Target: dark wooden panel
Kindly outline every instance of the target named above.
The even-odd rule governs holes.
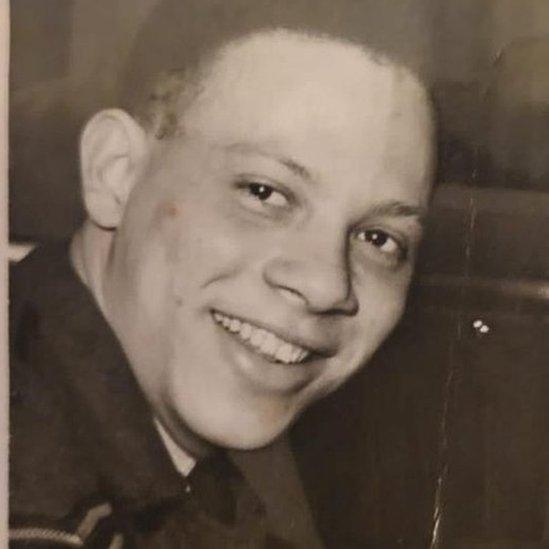
[[[506,539],[525,542],[539,542],[543,540],[545,524],[546,468],[549,433],[547,428],[549,379],[547,333],[549,326],[543,317],[506,314],[483,314],[483,321],[490,326],[490,333],[480,337],[469,329],[460,342],[455,359],[459,374],[456,390],[455,411],[450,429],[451,440],[448,482],[446,488],[443,530],[445,539],[467,538],[491,540]]]
[[[74,4],[73,0],[10,0],[10,55],[11,59],[10,72],[10,82],[12,90],[16,90],[31,86],[45,80],[61,78],[67,76],[72,22],[71,17]]]
[[[547,305],[521,310],[517,296],[500,294],[498,306],[482,307],[462,284],[460,301],[449,303],[442,298],[425,307],[422,291],[415,292],[406,320],[377,356],[371,365],[346,387],[308,413],[294,431],[296,446],[321,529],[329,547],[428,547],[433,527],[436,481],[445,464],[449,466],[442,482],[439,548],[466,547],[544,547],[547,528],[546,520],[549,399],[549,325]],[[441,427],[446,404],[446,425]],[[451,373],[450,391],[445,387]]]
[[[430,533],[438,460],[439,432],[446,362],[454,334],[455,320],[453,315],[442,316],[428,312],[410,316],[366,370],[361,373],[347,386],[309,412],[294,431],[296,446],[313,502],[318,522],[329,547],[425,547]]]

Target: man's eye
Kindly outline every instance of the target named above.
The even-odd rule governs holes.
[[[388,258],[396,261],[400,261],[406,258],[406,248],[394,238],[383,230],[375,229],[363,230],[357,232],[356,236],[359,241],[365,242],[371,245]]]
[[[288,200],[284,194],[278,191],[268,184],[254,182],[245,184],[245,188],[248,194],[255,199],[268,205],[275,207],[284,207],[288,204]]]

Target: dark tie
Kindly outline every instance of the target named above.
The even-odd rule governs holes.
[[[210,456],[201,460],[195,465],[188,478],[192,496],[194,496],[205,513],[225,524],[229,525],[234,523],[236,515],[236,491],[242,480],[239,473],[223,452],[217,452]]]
[[[186,480],[187,489],[182,488],[184,492],[181,499],[166,502],[165,505],[146,510],[141,516],[134,516],[135,546],[140,548],[179,549],[183,548],[202,549],[246,549],[287,548],[286,544],[276,543],[267,536],[266,517],[264,508],[239,471],[222,451],[197,463]]]

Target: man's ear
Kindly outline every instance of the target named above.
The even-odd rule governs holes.
[[[130,192],[142,173],[148,159],[149,146],[146,132],[133,118],[122,110],[113,109],[99,112],[85,125],[80,142],[80,155],[82,186],[84,202],[89,216],[97,225],[107,229],[113,229],[120,223]]]

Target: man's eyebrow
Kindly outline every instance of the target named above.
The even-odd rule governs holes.
[[[377,204],[368,210],[368,217],[386,216],[395,217],[411,217],[416,218],[421,225],[424,225],[427,217],[427,208],[418,205],[406,203],[396,200],[391,200]]]
[[[308,181],[313,181],[312,175],[308,169],[297,161],[289,157],[272,152],[269,152],[257,145],[243,142],[237,142],[227,146],[226,150],[245,154],[262,156],[273,160],[281,164],[297,176]]]

